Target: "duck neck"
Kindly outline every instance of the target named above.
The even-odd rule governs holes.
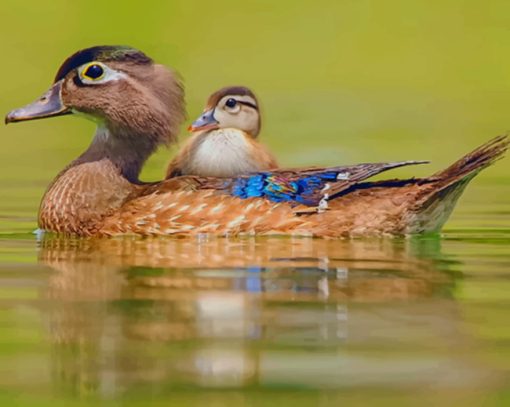
[[[138,177],[144,163],[157,146],[153,143],[146,142],[146,136],[124,132],[112,133],[111,129],[99,127],[93,141],[87,150],[58,175],[49,187],[42,200],[39,212],[39,227],[45,230],[63,233],[85,235],[96,233],[104,218],[118,210],[126,201],[139,195],[145,189]]]
[[[132,183],[139,184],[139,175],[145,162],[149,157],[157,148],[153,140],[144,135],[137,134],[128,130],[116,128],[111,128],[103,125],[99,125],[94,138],[88,149],[77,159],[70,165],[73,167],[82,164],[106,160],[112,163],[118,170],[122,176]]]

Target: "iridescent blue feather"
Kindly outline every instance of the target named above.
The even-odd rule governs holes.
[[[323,199],[333,199],[354,185],[365,180],[370,177],[384,171],[398,167],[426,163],[422,161],[405,161],[390,163],[372,163],[330,168],[311,168],[303,170],[288,170],[284,169],[233,178],[224,181],[214,187],[234,196],[244,199],[251,198],[264,198],[274,202],[288,202],[316,207]],[[211,187],[210,182],[206,186]]]
[[[283,176],[270,173],[262,173],[244,178],[240,178],[229,182],[232,195],[245,199],[248,198],[263,197],[274,202],[294,202],[308,205],[312,205],[316,203],[316,198],[313,196],[329,182],[336,179],[337,173],[327,172],[322,174],[309,175],[293,180]]]

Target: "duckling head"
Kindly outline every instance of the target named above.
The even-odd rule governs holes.
[[[40,98],[32,103],[8,113],[5,119],[6,123],[45,118],[69,114],[81,114],[98,122],[100,127],[108,129],[109,133],[117,137],[145,139],[144,143],[156,146],[174,141],[180,125],[184,119],[184,91],[178,76],[163,65],[155,64],[152,59],[137,49],[125,46],[97,46],[81,50],[66,59],[57,72],[52,87]]]
[[[261,126],[261,120],[258,101],[255,95],[249,88],[240,86],[229,86],[221,89],[213,93],[209,98],[205,109],[202,115],[190,125],[189,131],[194,132],[206,132],[218,129],[231,128],[241,130],[250,136],[256,138],[260,132]]]

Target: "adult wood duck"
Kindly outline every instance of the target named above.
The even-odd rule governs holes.
[[[201,116],[189,126],[189,130],[194,134],[187,141],[167,169],[167,178],[182,175],[191,175],[219,177],[233,177],[243,174],[274,169],[278,167],[276,160],[272,154],[260,143],[256,140],[260,132],[261,120],[258,101],[255,95],[250,89],[240,86],[224,87],[213,93],[209,98]]]
[[[141,52],[128,47],[100,46],[79,51],[67,59],[57,72],[53,85],[39,100],[6,115],[6,123],[77,113],[91,117],[98,123],[96,135],[88,149],[58,174],[45,193],[39,211],[39,225],[42,230],[83,236],[132,234],[141,235],[194,235],[204,233],[219,235],[260,234],[303,235],[325,237],[381,235],[398,235],[438,231],[447,219],[465,186],[482,169],[490,165],[507,150],[509,142],[506,136],[496,138],[481,146],[446,169],[427,178],[366,182],[367,178],[392,168],[419,163],[415,161],[355,165],[327,168],[282,169],[229,178],[210,178],[194,176],[182,176],[155,183],[144,183],[139,180],[139,173],[145,161],[159,145],[172,142],[184,117],[183,89],[173,73]]]

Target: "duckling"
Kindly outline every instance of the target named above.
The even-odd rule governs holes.
[[[502,156],[508,148],[509,141],[507,136],[497,137],[466,155],[449,167],[429,177],[368,182],[368,178],[393,168],[425,163],[421,161],[359,164],[326,168],[279,169],[226,178],[181,176],[158,182],[147,183],[139,180],[139,173],[148,157],[160,146],[174,142],[180,125],[184,119],[183,87],[173,71],[155,62],[141,51],[125,46],[97,46],[78,51],[61,64],[51,88],[36,101],[6,114],[5,123],[11,123],[78,113],[93,118],[98,125],[95,136],[87,150],[60,172],[49,186],[42,199],[38,219],[39,227],[45,231],[80,236],[107,236],[126,235],[153,236],[213,234],[219,236],[243,234],[309,236],[333,238],[361,236],[401,235],[439,231],[449,216],[462,192],[471,179]]]
[[[257,140],[261,127],[261,118],[258,101],[255,95],[249,88],[241,86],[229,86],[215,92],[209,97],[202,115],[189,126],[189,131],[193,133],[192,137],[188,139],[178,154],[169,165],[167,171],[167,178],[182,175],[191,175],[221,177],[231,177],[247,173],[274,169],[278,167],[275,157],[261,144]]]

